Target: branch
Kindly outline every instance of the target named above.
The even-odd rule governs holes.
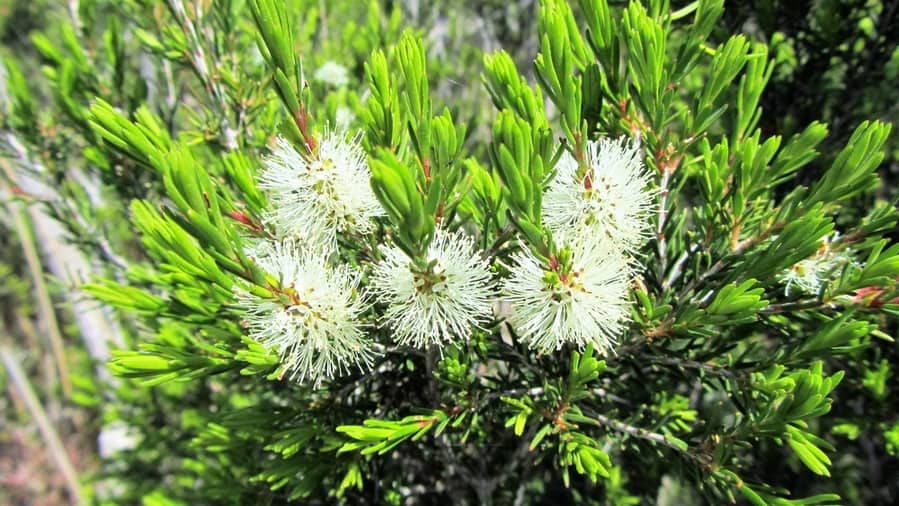
[[[657,241],[657,250],[660,266],[660,272],[664,272],[667,267],[667,240],[664,229],[668,218],[668,213],[667,209],[669,193],[669,185],[673,168],[666,165],[661,166],[662,176],[659,189],[660,198],[660,202],[658,222],[656,231]]]
[[[689,452],[685,443],[679,444],[671,437],[645,429],[630,425],[619,420],[610,418],[604,415],[583,410],[587,417],[583,418],[579,418],[579,421],[588,421],[594,425],[600,427],[605,427],[627,435],[661,445],[676,451],[686,456],[692,460],[694,458]]]
[[[218,58],[214,47],[209,48],[211,57],[208,58],[200,35],[197,26],[187,13],[182,0],[169,0],[169,6],[174,16],[179,23],[191,48],[188,58],[194,71],[214,100],[221,113],[220,126],[223,145],[227,151],[233,151],[239,147],[237,138],[238,132],[232,127],[228,117],[229,101],[219,79],[213,75],[210,66],[214,69],[223,67]],[[202,12],[198,2],[195,12],[199,21]]]
[[[683,270],[683,267],[688,259],[699,250],[700,245],[698,243],[694,243],[679,256],[667,277],[663,280],[662,287],[663,292],[667,291],[681,275]]]
[[[804,300],[800,300],[775,304],[770,304],[760,310],[760,313],[765,314],[776,314],[793,311],[812,309],[837,309],[839,306],[833,302],[816,299]]]
[[[700,276],[695,278],[682,289],[677,294],[676,300],[681,300],[691,291],[716,275],[728,266],[728,261],[735,257],[739,257],[748,250],[762,242],[785,226],[785,223],[775,223],[760,234],[754,237],[748,238],[738,243],[731,252],[720,259],[709,269]]]
[[[686,360],[673,357],[652,357],[643,355],[643,359],[655,364],[672,366],[674,367],[700,370],[712,375],[733,378],[734,374],[729,370],[716,364],[701,362],[693,360]]]

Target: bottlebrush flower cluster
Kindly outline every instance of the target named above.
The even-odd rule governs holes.
[[[485,329],[494,319],[492,309],[499,300],[512,306],[506,322],[521,341],[542,354],[558,350],[567,343],[579,348],[591,344],[598,350],[609,351],[628,323],[630,285],[639,270],[635,255],[647,239],[654,197],[639,147],[623,139],[591,142],[581,163],[566,153],[557,164],[555,177],[548,183],[543,202],[544,221],[558,253],[547,259],[521,239],[518,251],[503,259],[477,249],[475,238],[459,223],[438,223],[425,252],[416,258],[385,237],[368,260],[352,266],[341,262],[339,239],[371,239],[384,212],[369,184],[371,174],[363,153],[360,136],[326,131],[313,154],[301,153],[286,139],[278,139],[259,176],[259,185],[269,196],[266,228],[271,234],[257,241],[248,253],[272,279],[270,294],[238,289],[238,301],[246,315],[244,319],[249,337],[279,353],[285,375],[316,385],[353,368],[369,369],[379,348],[372,339],[374,327],[386,328],[396,344],[423,348],[444,346],[469,340],[476,329]]]
[[[614,248],[635,254],[648,238],[651,211],[654,194],[647,190],[650,178],[648,172],[644,169],[640,150],[625,139],[616,140],[604,139],[588,143],[585,164],[581,165],[566,151],[556,166],[557,173],[544,196],[543,213],[546,224],[552,229],[558,240],[576,240],[584,235],[607,241]]]
[[[283,237],[296,238],[306,245],[328,250],[335,247],[338,235],[367,234],[373,229],[372,217],[384,214],[369,185],[359,183],[368,181],[370,175],[358,136],[351,138],[336,132],[327,132],[322,137],[315,157],[309,158],[302,155],[285,139],[281,137],[259,176],[259,187],[268,192],[270,203],[268,220]]]
[[[503,287],[512,305],[511,322],[523,340],[544,353],[556,350],[567,342],[582,347],[590,343],[599,351],[610,351],[628,319],[628,294],[630,283],[639,270],[634,255],[647,240],[654,193],[648,188],[649,176],[643,165],[639,147],[625,140],[603,140],[588,143],[585,160],[580,164],[567,151],[556,165],[557,174],[544,195],[543,216],[561,252],[546,265],[527,249],[514,256],[512,274]]]
[[[826,237],[821,240],[818,250],[814,255],[799,262],[779,274],[778,278],[784,285],[784,294],[789,296],[796,291],[813,295],[817,295],[824,284],[835,276],[842,267],[853,262],[851,257],[844,251],[834,250],[834,243],[838,241],[840,235],[835,233],[832,237]]]
[[[468,340],[473,328],[490,320],[493,295],[490,270],[487,260],[475,249],[471,238],[460,232],[453,233],[438,229],[427,253],[426,264],[423,269],[416,268],[402,250],[394,245],[384,250],[384,259],[374,266],[371,289],[376,298],[388,304],[383,320],[394,330],[394,338],[398,343],[422,347],[432,344],[448,344],[458,340]]]

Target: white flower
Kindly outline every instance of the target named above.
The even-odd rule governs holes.
[[[831,237],[823,238],[815,255],[800,261],[784,271],[777,277],[783,282],[785,295],[790,296],[792,288],[798,288],[800,292],[817,295],[826,281],[830,280],[839,269],[854,261],[846,253],[833,251],[831,243],[837,240],[840,234],[836,233]]]
[[[619,248],[633,254],[643,245],[649,236],[650,220],[655,193],[647,187],[651,177],[643,166],[640,149],[625,139],[617,140],[603,139],[597,142],[589,142],[586,156],[588,165],[583,176],[578,176],[578,162],[566,151],[556,165],[557,174],[545,192],[542,209],[545,223],[560,242],[568,242],[575,237],[585,235],[596,235],[598,240],[611,241]]]
[[[582,348],[591,342],[599,353],[608,352],[623,330],[628,319],[628,292],[632,274],[629,257],[611,246],[608,241],[580,240],[570,244],[570,268],[566,268],[557,261],[552,261],[553,265],[545,265],[525,246],[513,256],[514,265],[510,267],[511,275],[504,284],[505,299],[511,303],[512,311],[508,320],[520,338],[532,348],[544,353],[559,350],[566,342]]]
[[[280,236],[299,239],[306,243],[333,249],[338,234],[354,233],[366,234],[373,230],[372,218],[384,213],[370,186],[370,173],[358,135],[349,139],[342,133],[328,131],[322,136],[316,155],[311,159],[304,158],[286,139],[279,138],[271,155],[265,160],[263,169],[259,177],[259,186],[268,192],[270,204],[267,217],[276,227]]]
[[[801,261],[789,268],[780,275],[780,279],[784,284],[784,289],[785,295],[789,296],[792,289],[797,288],[799,291],[811,294],[817,294],[819,291],[827,274],[831,268],[830,263],[826,261],[821,261],[816,257],[812,257]]]
[[[286,373],[302,382],[311,381],[317,387],[323,379],[329,379],[354,367],[364,370],[370,367],[375,353],[371,343],[358,320],[368,306],[358,293],[359,275],[344,267],[329,268],[321,255],[308,250],[302,251],[296,242],[284,241],[256,247],[256,263],[279,281],[272,297],[263,297],[244,290],[238,290],[238,304],[246,310],[245,321],[249,336],[267,348],[277,350]]]
[[[388,305],[383,320],[393,329],[396,342],[420,347],[469,339],[473,328],[489,320],[492,313],[491,275],[488,262],[475,251],[473,240],[461,232],[451,233],[438,229],[427,251],[428,269],[415,269],[407,255],[399,247],[393,246],[384,250],[384,259],[375,266],[371,279],[371,287],[376,298]]]
[[[117,420],[103,426],[98,436],[97,441],[98,452],[101,457],[105,459],[112,457],[113,455],[122,451],[134,449],[139,442],[139,437],[133,427],[120,420]]]
[[[333,61],[328,61],[316,70],[313,76],[314,80],[330,84],[338,88],[345,86],[349,83],[348,69],[340,64]]]

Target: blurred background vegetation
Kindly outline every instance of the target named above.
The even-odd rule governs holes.
[[[864,119],[899,120],[899,0],[749,0],[728,2],[717,32],[720,40],[737,31],[770,45],[776,68],[762,99],[764,114],[760,122],[765,136],[776,131],[788,138],[816,119],[828,123],[831,133],[822,146],[824,154],[799,177],[811,179],[834,158],[856,126]],[[0,343],[5,359],[17,363],[61,441],[70,465],[83,475],[103,474],[98,440],[107,414],[98,385],[102,380],[74,320],[74,300],[63,295],[69,292],[65,281],[48,275],[48,262],[37,257],[36,244],[44,239],[26,208],[10,197],[17,188],[4,184],[1,195],[6,211],[0,225],[0,310],[3,320]],[[491,108],[480,81],[481,54],[504,47],[527,74],[537,47],[535,19],[536,0],[381,0],[382,38],[391,39],[402,27],[413,25],[427,33],[434,58],[433,89],[465,114],[486,114]],[[858,370],[846,378],[864,378],[841,386],[834,404],[835,431],[846,436],[833,472],[836,490],[851,504],[890,504],[899,498],[899,410],[895,407],[899,392],[899,355],[896,344],[877,339],[857,363],[847,362],[844,367]],[[0,375],[0,385],[11,395],[0,397],[0,504],[62,504],[69,484],[66,473],[58,470],[60,456],[37,426],[22,386],[14,383],[12,374]],[[0,0],[0,58],[14,57],[34,94],[43,101],[53,101],[54,91],[40,65],[48,62],[31,37],[36,31],[57,37],[56,27],[78,1]],[[321,37],[328,45],[307,56],[313,67],[338,54],[355,84],[363,81],[362,65],[373,42],[346,37]],[[99,220],[109,229],[98,235],[88,229],[68,231],[85,242],[97,237],[119,238],[114,251],[128,251],[129,233],[120,208]],[[899,191],[899,135],[888,140],[889,153],[879,170],[885,183],[878,197],[894,201]],[[99,7],[88,15],[100,20],[107,11],[125,18],[140,9],[153,9],[153,1],[93,2]],[[338,23],[366,16],[364,2],[347,1],[324,2],[328,15]],[[37,119],[49,109],[39,106],[32,135],[46,138],[47,155],[66,151],[65,136],[40,130],[56,123]],[[657,496],[660,504],[698,504],[697,495],[664,480]],[[760,476],[774,484],[791,474],[780,454],[772,451],[769,460],[758,464]],[[153,181],[115,179],[118,194],[134,196],[153,191]],[[154,82],[133,82],[121,102],[140,101]],[[790,483],[796,496],[814,493],[813,484]],[[489,122],[472,117],[470,135],[477,136]],[[181,399],[176,386],[152,395]],[[899,331],[895,322],[884,322],[884,332],[895,337]],[[102,50],[102,32],[90,34],[96,50]],[[338,89],[329,109],[334,115],[342,100]],[[9,163],[0,156],[0,172],[9,171]],[[640,483],[632,483],[633,492],[647,493]],[[53,213],[76,213],[80,210],[53,209]],[[178,112],[172,103],[170,118]],[[859,202],[860,211],[870,202]]]

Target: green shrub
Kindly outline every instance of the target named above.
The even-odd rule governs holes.
[[[884,400],[890,390],[890,361],[870,362],[871,341],[890,341],[884,319],[896,311],[899,247],[889,241],[898,217],[892,203],[873,200],[890,124],[862,120],[830,161],[818,157],[829,127],[813,121],[785,138],[761,129],[763,92],[775,70],[768,46],[741,35],[719,35],[723,1],[703,0],[673,9],[664,0],[613,6],[602,0],[543,0],[536,8],[537,55],[526,74],[504,50],[481,55],[474,46],[434,52],[418,30],[404,29],[401,10],[370,3],[263,0],[183,3],[155,2],[81,2],[78,18],[53,20],[33,38],[48,87],[34,89],[25,62],[8,58],[4,134],[12,160],[24,168],[40,165],[56,193],[49,207],[99,267],[86,293],[118,310],[128,341],[111,359],[105,418],[124,421],[139,437],[104,463],[102,504],[278,504],[292,502],[490,504],[690,502],[825,505],[874,498],[855,480],[829,478],[844,467],[842,446],[864,428],[842,392],[868,391]],[[819,176],[803,185],[797,175],[812,163],[826,164]],[[884,450],[895,452],[896,428],[883,425]]]

